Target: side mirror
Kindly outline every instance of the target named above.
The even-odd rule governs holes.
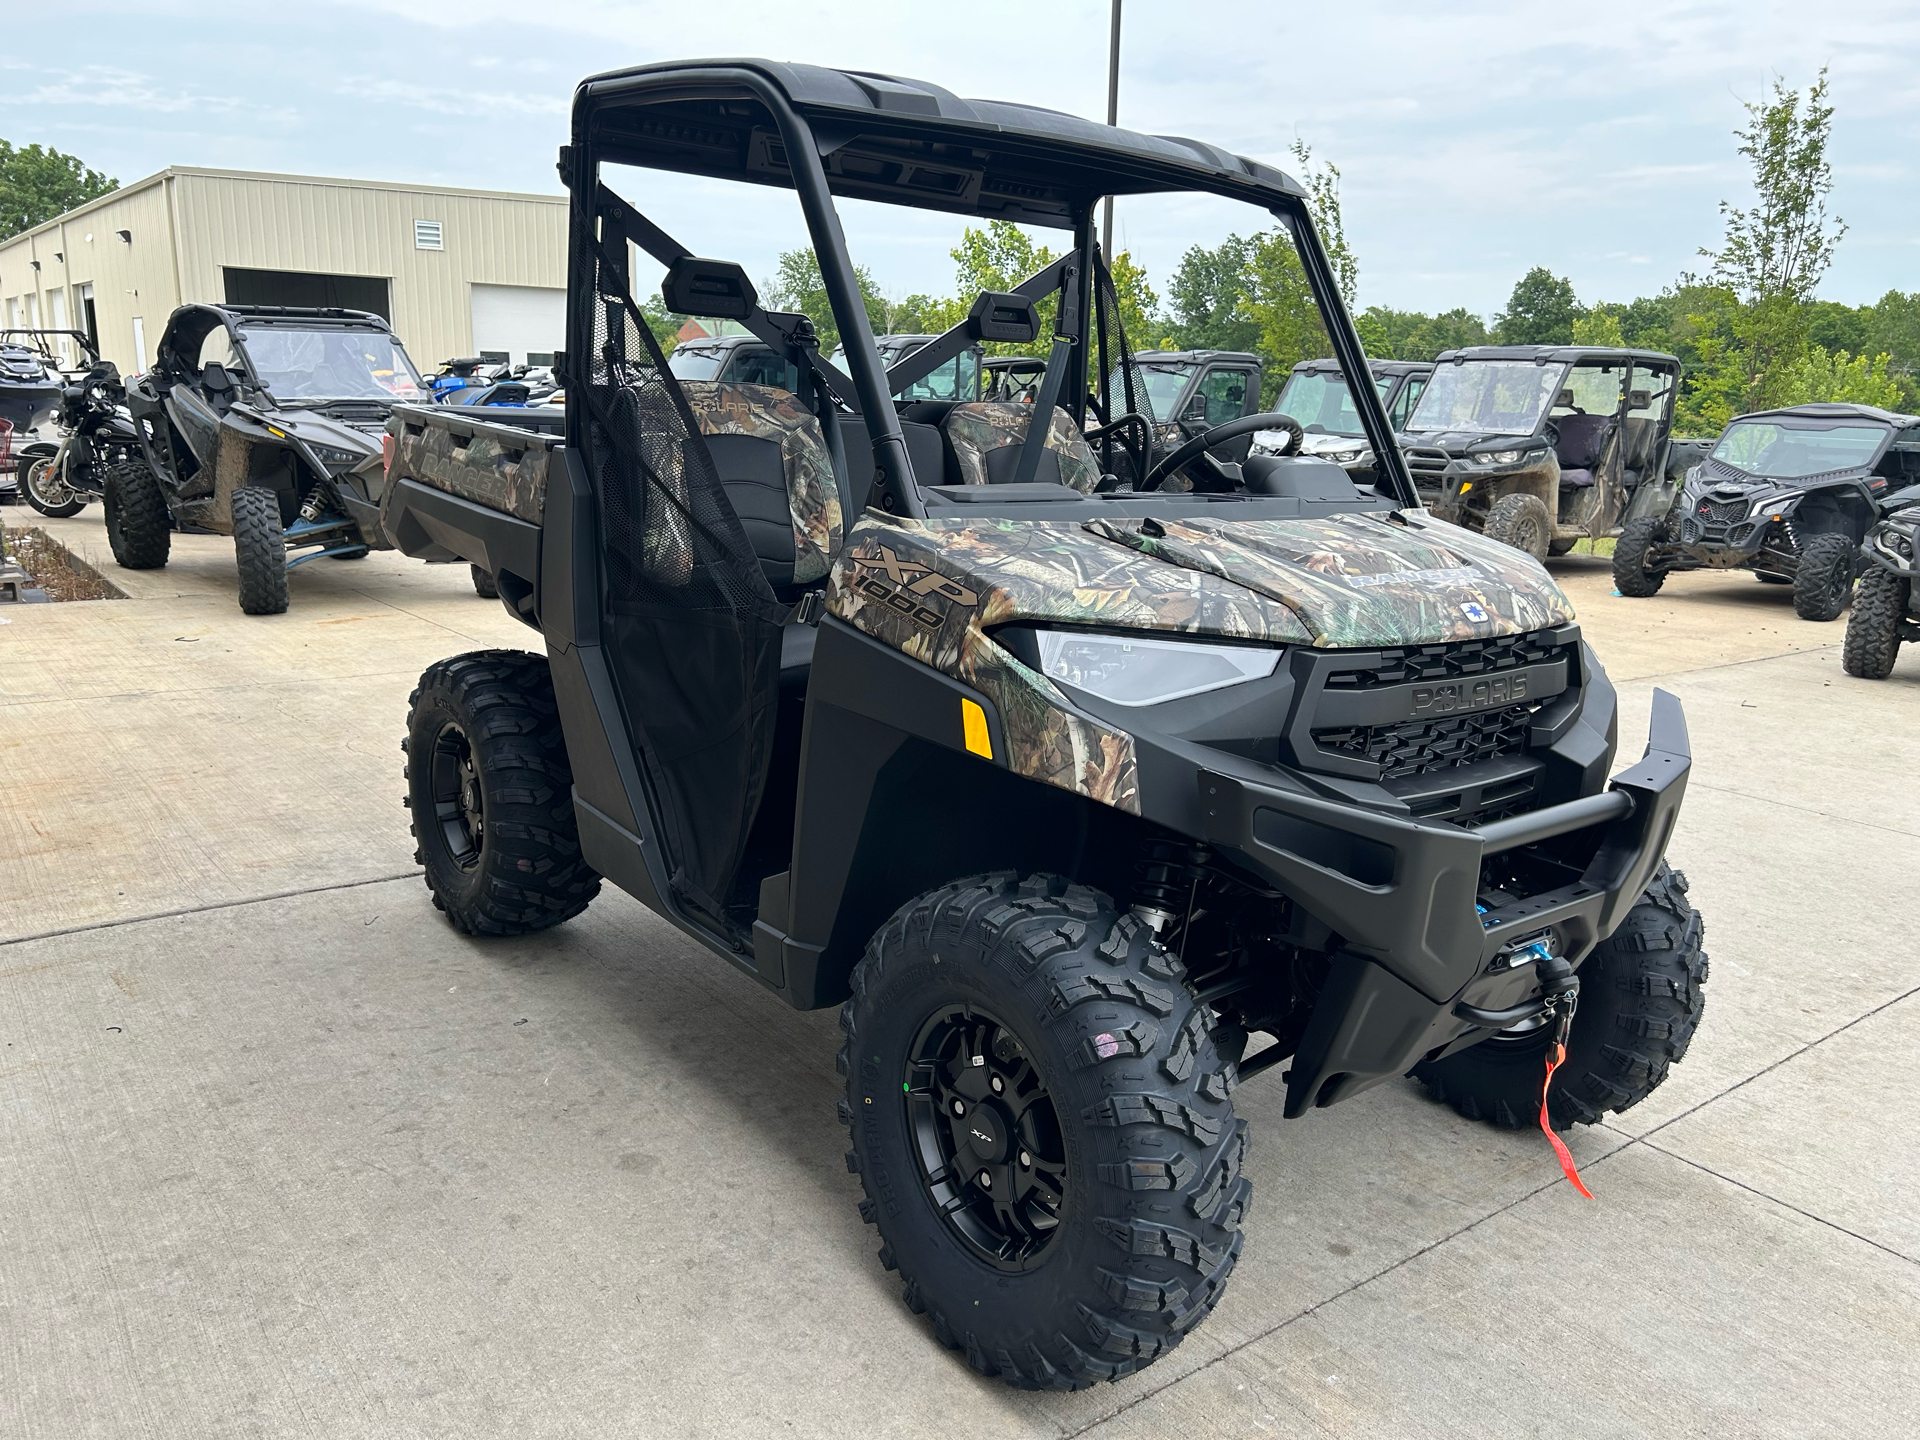
[[[1009,292],[981,292],[969,311],[968,322],[970,337],[978,341],[1029,344],[1035,339],[1039,328],[1033,302],[1017,294]]]
[[[1188,406],[1182,418],[1189,421],[1206,422],[1208,418],[1206,401],[1204,397],[1196,396]]]
[[[1636,389],[1629,392],[1628,411],[1640,411],[1652,409],[1653,400],[1651,391],[1644,389]]]
[[[1574,391],[1569,387],[1560,390],[1554,403],[1555,408],[1574,408]]]
[[[669,311],[679,314],[744,321],[758,309],[757,293],[742,267],[734,262],[682,256],[673,263],[663,280],[662,297]]]

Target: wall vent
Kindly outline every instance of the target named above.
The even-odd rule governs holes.
[[[417,219],[414,223],[414,243],[416,249],[440,251],[444,249],[442,221]]]

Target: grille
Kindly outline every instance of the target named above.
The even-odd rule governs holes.
[[[1730,524],[1745,518],[1749,505],[1747,499],[1723,500],[1708,497],[1699,501],[1695,508],[1695,515],[1709,525],[1719,525]]]
[[[1552,632],[1541,631],[1518,635],[1381,650],[1379,663],[1369,668],[1338,671],[1328,675],[1323,683],[1326,689],[1365,689],[1414,681],[1490,674],[1561,658],[1572,659],[1573,643],[1556,640]]]
[[[1450,463],[1450,458],[1445,451],[1434,449],[1409,448],[1405,453],[1405,461],[1415,478],[1438,482]]]
[[[1414,776],[1516,753],[1525,747],[1529,722],[1538,704],[1521,704],[1499,710],[1407,722],[1389,726],[1313,730],[1314,741],[1323,751],[1380,764],[1382,780]]]

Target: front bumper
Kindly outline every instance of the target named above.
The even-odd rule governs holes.
[[[1489,1029],[1513,1025],[1539,1010],[1532,966],[1504,964],[1517,945],[1552,931],[1556,950],[1577,965],[1620,924],[1658,868],[1677,819],[1691,763],[1681,702],[1668,692],[1655,690],[1647,753],[1599,793],[1470,828],[1397,818],[1204,770],[1198,776],[1207,839],[1294,896],[1345,939],[1288,1075],[1287,1116],[1337,1102]],[[1525,850],[1562,881],[1484,915],[1477,910],[1484,860]]]

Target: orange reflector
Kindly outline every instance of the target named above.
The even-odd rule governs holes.
[[[961,703],[965,747],[969,752],[991,760],[993,755],[987,722],[983,708],[974,700],[962,698]]]
[[[1469,481],[1461,484],[1458,492],[1463,495],[1469,492],[1473,487],[1473,482]]]

